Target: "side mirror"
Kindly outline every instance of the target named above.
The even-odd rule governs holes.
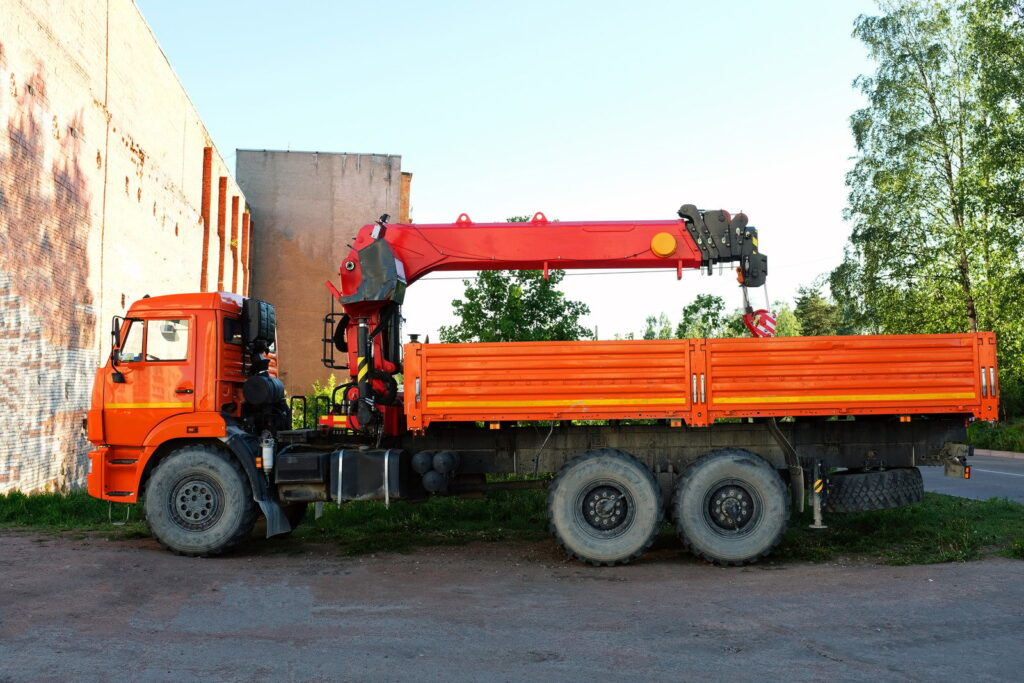
[[[120,360],[119,356],[121,323],[123,319],[119,316],[115,316],[112,321],[111,334],[111,361],[113,366],[117,366]]]

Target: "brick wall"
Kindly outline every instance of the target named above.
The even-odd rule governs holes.
[[[18,489],[25,491],[83,485],[88,448],[81,426],[89,402],[93,373],[109,354],[108,321],[140,296],[212,288],[221,280],[227,290],[242,291],[248,279],[246,251],[233,226],[237,216],[239,231],[249,222],[246,201],[140,13],[130,0],[4,0],[0,5],[0,382],[6,405],[0,416],[0,492]],[[202,218],[225,216],[220,226]]]

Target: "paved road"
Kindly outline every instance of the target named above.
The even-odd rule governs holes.
[[[920,467],[924,478],[925,490],[934,492],[981,500],[992,498],[1005,498],[1024,503],[1024,458],[1014,458],[977,455],[967,460],[972,467],[972,478],[968,480],[949,478],[944,476],[942,467]]]
[[[176,557],[158,549],[152,540],[109,541],[0,532],[0,681],[189,680],[477,680],[481,681],[602,680],[1017,680],[1024,667],[1024,562],[1006,559],[917,567],[788,564],[724,570],[694,560],[675,547],[656,550],[629,567],[596,569],[565,560],[551,543],[426,549],[410,555],[346,558],[312,545],[297,553],[274,552],[272,543],[253,543],[227,558],[205,560]]]

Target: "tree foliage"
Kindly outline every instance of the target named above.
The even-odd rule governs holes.
[[[645,321],[645,328],[640,338],[647,340],[658,339],[668,339],[673,338],[671,321],[665,313],[661,313],[657,316],[648,316]]]
[[[752,335],[742,322],[743,309],[736,309],[729,314],[725,314],[725,303],[720,296],[701,294],[683,308],[679,322],[673,327],[671,320],[665,313],[647,317],[645,328],[641,336],[645,339],[671,339],[743,338]],[[783,302],[777,301],[772,305],[776,318],[776,336],[789,337],[801,335],[801,324],[791,307]]]
[[[825,336],[840,334],[841,320],[839,308],[822,295],[820,288],[812,286],[799,287],[795,303],[795,316],[801,326],[802,334],[809,336]]]
[[[681,318],[676,328],[676,338],[711,338],[717,336],[722,328],[725,305],[721,297],[705,294],[700,294],[689,304],[683,308]]]
[[[585,303],[568,299],[558,288],[565,276],[565,270],[551,270],[546,280],[541,271],[502,271],[482,271],[475,281],[464,280],[464,298],[453,300],[452,305],[459,322],[451,326],[440,326],[441,342],[569,341],[592,338],[593,333],[578,321],[591,310]],[[509,222],[527,222],[529,216],[508,218]]]
[[[1024,27],[1020,3],[1009,0],[936,1],[881,1],[882,16],[859,16],[852,34],[865,44],[877,68],[855,81],[868,103],[850,119],[858,154],[847,181],[850,190],[847,215],[854,225],[843,263],[830,274],[830,287],[840,304],[840,315],[865,332],[916,333],[994,330],[999,334],[1003,371],[1021,378],[1024,326],[1015,308],[1024,294],[1024,270],[1018,255],[1024,231],[1024,174],[1024,124],[1021,95],[1024,90]]]

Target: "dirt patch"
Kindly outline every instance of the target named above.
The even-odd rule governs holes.
[[[344,557],[326,547],[305,543],[277,553],[272,542],[248,545],[225,557],[211,560],[181,558],[162,551],[152,539],[107,540],[0,531],[0,678],[99,680],[130,665],[137,680],[212,677],[228,680],[452,680],[608,679],[679,680],[757,674],[766,678],[865,680],[940,677],[1014,679],[1024,661],[1017,639],[1024,620],[1024,562],[997,559],[971,563],[908,567],[789,564],[723,569],[692,560],[677,548],[660,548],[632,566],[596,569],[567,560],[549,543],[484,544],[423,549],[409,554]]]

